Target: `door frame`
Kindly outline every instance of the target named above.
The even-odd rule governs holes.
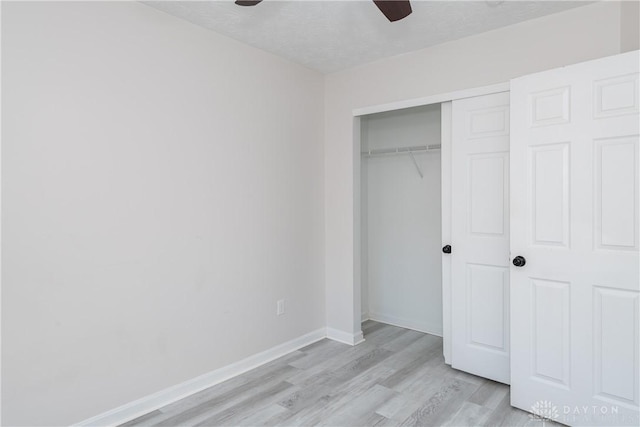
[[[354,325],[355,337],[351,343],[356,345],[364,341],[360,325],[362,320],[361,305],[361,291],[362,287],[361,272],[362,265],[361,258],[362,249],[361,244],[361,184],[360,180],[361,168],[361,137],[360,132],[361,116],[378,113],[387,112],[434,104],[442,104],[441,119],[442,126],[441,131],[441,166],[447,164],[448,168],[442,167],[441,185],[442,189],[441,205],[442,211],[442,245],[450,244],[451,238],[451,164],[452,160],[451,149],[451,136],[452,116],[451,101],[502,92],[510,91],[510,82],[505,82],[497,84],[461,90],[360,108],[352,109],[352,130],[353,168],[352,166],[354,217],[353,241],[354,245],[352,294],[354,298],[352,313]],[[442,284],[443,306],[443,351],[446,364],[451,364],[451,265],[450,256],[443,259]]]

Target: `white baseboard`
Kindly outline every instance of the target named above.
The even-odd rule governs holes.
[[[324,327],[314,331],[237,362],[160,391],[75,424],[74,427],[103,426],[119,425],[188,396],[217,384],[255,368],[322,339],[328,337],[328,332]]]
[[[358,331],[358,332],[354,334],[350,333],[340,330],[332,328],[326,327],[327,338],[332,340],[351,345],[355,345],[359,344],[364,341],[364,337],[362,331]]]
[[[364,321],[370,320],[370,317],[368,312],[366,313],[361,313],[361,322],[366,322]]]
[[[400,327],[414,330],[425,333],[442,337],[442,326],[438,327],[437,325],[431,325],[426,322],[418,322],[393,316],[373,312],[369,314],[370,320],[376,321]]]

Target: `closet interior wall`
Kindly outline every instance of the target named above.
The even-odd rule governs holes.
[[[361,174],[361,244],[362,262],[361,281],[362,317],[442,336],[441,198],[441,171],[440,150],[420,152],[380,155],[362,155]],[[417,146],[438,146],[441,142],[441,105],[432,105],[370,115],[361,117],[361,151],[374,153]]]

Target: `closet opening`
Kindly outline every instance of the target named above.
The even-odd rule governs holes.
[[[442,103],[421,106],[360,116],[360,272],[362,321],[371,320],[439,336],[443,336],[442,259],[442,183],[441,179]]]

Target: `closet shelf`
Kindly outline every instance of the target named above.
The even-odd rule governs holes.
[[[440,150],[441,146],[440,144],[435,144],[431,145],[427,145],[395,148],[377,149],[370,150],[361,152],[362,157],[369,157],[382,156],[404,154],[415,154],[425,152]]]
[[[420,166],[416,160],[413,154],[439,150],[442,146],[439,144],[432,144],[434,145],[429,145],[406,147],[383,149],[375,149],[362,152],[361,155],[366,158],[372,157],[405,154],[409,155],[421,179],[424,178],[424,174]]]

